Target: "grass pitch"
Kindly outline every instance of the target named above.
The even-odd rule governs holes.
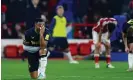
[[[80,61],[79,60],[80,64],[69,64],[68,61],[64,60],[49,60],[46,72],[47,78],[46,80],[133,80],[133,72],[126,72],[126,70],[128,67],[127,62],[113,62],[113,65],[117,68],[113,69],[107,69],[106,67],[106,63],[102,61],[101,63],[100,61],[100,69],[96,69],[95,70],[93,61]],[[14,60],[4,59],[3,61],[2,59],[2,64],[1,68],[2,72],[1,78],[2,76],[2,80],[31,80],[28,72],[28,68],[27,61],[23,62],[20,60]]]

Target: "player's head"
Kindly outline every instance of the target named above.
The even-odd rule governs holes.
[[[63,6],[57,6],[57,15],[62,16],[63,16],[64,12],[64,10]]]
[[[116,26],[114,23],[109,23],[108,25],[108,29],[109,33],[111,33],[115,30]]]
[[[32,4],[34,5],[38,5],[40,0],[32,0]]]
[[[45,27],[44,24],[45,26],[45,22],[42,20],[44,19],[38,18],[35,20],[35,28],[38,30],[40,30],[40,27]]]

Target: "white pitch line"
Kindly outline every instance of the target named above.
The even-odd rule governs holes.
[[[107,77],[97,76],[93,77],[87,76],[50,76],[50,77],[63,78],[82,78],[80,77],[84,78],[82,77],[87,78],[105,78]],[[30,77],[30,75],[4,75],[4,77],[13,77],[11,76],[20,77],[24,77],[25,76]],[[133,77],[122,77],[116,76],[118,77],[115,76],[113,76],[109,78],[132,78],[133,78]],[[8,78],[6,79],[10,79],[12,78]]]

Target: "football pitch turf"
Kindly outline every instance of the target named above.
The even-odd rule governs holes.
[[[79,60],[80,64],[69,64],[67,60],[49,60],[46,72],[47,78],[46,80],[133,80],[133,72],[126,72],[126,70],[128,67],[127,62],[113,62],[113,65],[117,68],[113,69],[107,69],[106,66],[105,62],[100,62],[100,69],[95,69],[94,66],[93,61],[85,60],[87,61],[80,61]],[[1,74],[2,80],[31,80],[28,72],[27,61],[23,62],[20,60],[13,60],[5,59],[1,61],[2,63],[1,69],[2,71],[2,76]]]

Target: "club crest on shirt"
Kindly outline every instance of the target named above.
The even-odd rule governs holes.
[[[47,34],[45,38],[47,40],[49,40],[49,34]]]

